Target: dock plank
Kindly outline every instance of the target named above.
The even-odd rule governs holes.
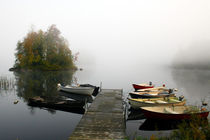
[[[122,97],[122,90],[120,89],[103,89],[97,96],[93,102],[89,107],[86,113],[85,113],[77,126],[74,131],[69,138],[69,140],[121,140],[125,139],[126,135],[125,134],[125,122]]]

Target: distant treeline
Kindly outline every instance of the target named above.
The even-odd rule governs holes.
[[[189,63],[176,63],[175,65],[174,63],[172,67],[178,69],[195,69],[206,70],[210,70],[210,64],[199,64],[193,63],[195,64]]]
[[[196,42],[192,44],[189,48],[183,49],[177,52],[177,53],[174,59],[172,67],[173,66],[175,68],[192,69],[205,69],[210,70],[210,45],[209,47],[210,42],[208,41],[199,41],[201,42]]]
[[[18,41],[16,50],[15,57],[16,58],[13,70],[26,69],[31,69],[50,70],[59,70],[72,69],[76,69],[76,67],[74,63],[74,59],[71,51],[68,46],[68,42],[60,35],[60,31],[57,29],[55,25],[51,25],[47,31],[45,32],[41,30],[40,29],[37,33],[32,29],[23,40],[24,41]]]

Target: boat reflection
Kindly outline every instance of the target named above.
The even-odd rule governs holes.
[[[142,111],[141,110],[137,110],[133,109],[130,108],[128,114],[127,121],[132,120],[140,120],[145,119],[145,117]]]
[[[182,121],[175,121],[169,120],[171,121],[163,120],[158,120],[146,119],[142,125],[140,125],[139,130],[152,131],[168,130],[170,130],[177,129],[179,124],[181,124]]]
[[[140,125],[139,130],[150,131],[158,131],[171,130],[178,129],[179,126],[183,124],[187,124],[185,123],[189,124],[189,128],[190,127],[190,123],[192,123],[191,121],[175,120],[160,120],[150,119],[146,119],[143,124]],[[198,125],[208,124],[208,119],[201,119],[203,120],[199,122],[200,124]]]
[[[81,114],[81,115],[85,113],[85,109],[83,107],[79,108],[47,108],[43,106],[38,105],[34,105],[28,104],[31,108],[33,111],[33,108],[37,108],[37,107],[41,109],[46,110],[52,114],[55,114],[56,110],[67,112],[77,114]]]
[[[33,107],[31,108],[33,111],[33,108],[38,108],[45,110],[46,110],[52,114],[55,114],[56,110],[67,112],[77,114],[81,114],[81,115],[85,113],[85,109],[83,108],[47,108],[43,106],[35,105],[31,105],[27,104],[31,107]]]
[[[80,114],[84,114],[85,110],[86,103],[88,102],[92,102],[92,101],[91,97],[86,97],[84,98],[80,96],[80,97],[73,96],[67,95],[70,97],[61,96],[59,92],[58,94],[57,87],[57,83],[67,84],[71,84],[72,82],[74,72],[72,71],[57,71],[53,72],[33,71],[21,71],[19,72],[14,72],[16,82],[15,84],[17,88],[15,89],[18,97],[22,98],[24,102],[26,102],[30,108],[32,113],[34,108],[38,107],[42,109],[46,110],[53,114],[55,114],[57,109],[58,110],[63,111]],[[34,100],[38,97],[43,98],[40,100]]]

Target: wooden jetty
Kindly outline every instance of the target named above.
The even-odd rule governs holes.
[[[125,123],[125,118],[123,106],[122,94],[122,90],[120,89],[102,89],[102,90],[97,96],[93,102],[89,107],[86,113],[85,113],[77,126],[74,131],[69,138],[69,140],[124,140],[126,136],[125,131],[126,126]]]

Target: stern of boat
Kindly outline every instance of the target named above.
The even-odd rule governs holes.
[[[59,82],[57,85],[57,90],[59,91],[61,88],[61,84]]]

